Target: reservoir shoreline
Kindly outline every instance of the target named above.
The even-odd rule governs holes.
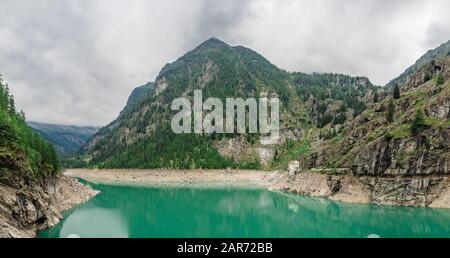
[[[69,169],[64,172],[65,176],[82,179],[94,183],[98,183],[118,185],[161,185],[165,186],[176,185],[221,186],[219,185],[241,185],[245,186],[250,185],[268,188],[280,179],[282,173],[275,171],[269,172],[265,171],[247,170],[178,170],[156,169]]]
[[[442,208],[450,209],[450,186],[448,177],[430,178],[406,178],[388,179],[369,177],[356,177],[349,175],[334,176],[316,172],[305,172],[294,175],[282,171],[234,170],[227,169],[219,170],[178,170],[156,169],[69,169],[64,172],[65,176],[82,179],[94,183],[118,185],[163,186],[199,186],[203,187],[228,186],[254,186],[266,188],[272,191],[284,192],[313,197],[321,197],[340,202],[360,204],[372,204],[394,206]],[[394,198],[387,196],[384,192],[374,188],[372,184],[383,185],[391,185],[393,181],[403,186],[407,183],[414,187],[419,181],[418,189],[413,189],[409,192],[399,193],[394,193]],[[426,191],[420,192],[420,187],[424,188],[424,179],[427,190],[435,182],[439,182],[439,191],[430,192]],[[434,186],[432,190],[438,188]]]
[[[65,218],[55,227],[39,232],[38,238],[67,238],[71,237],[90,238],[226,238],[322,238],[326,237],[337,238],[364,238],[374,234],[383,238],[400,237],[448,237],[450,233],[448,226],[450,215],[448,210],[421,208],[402,208],[372,205],[356,205],[333,201],[322,198],[306,197],[287,193],[270,191],[262,187],[230,187],[225,185],[214,187],[184,187],[177,184],[152,187],[136,185],[96,184],[88,182],[88,185],[102,193],[89,202],[64,214]]]

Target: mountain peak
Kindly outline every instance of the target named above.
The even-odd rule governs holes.
[[[211,38],[207,40],[197,47],[197,49],[208,49],[225,48],[230,47],[229,45],[222,41],[216,38],[212,37]]]

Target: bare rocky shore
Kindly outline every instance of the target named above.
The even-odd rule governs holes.
[[[371,203],[370,194],[370,190],[362,183],[354,177],[335,177],[313,172],[307,172],[294,175],[284,174],[271,186],[271,190],[287,192],[302,195],[314,197],[322,197],[337,201],[352,203],[367,204]]]
[[[448,177],[431,177],[427,178],[419,177],[384,178],[366,177],[357,177],[349,175],[329,175],[316,172],[307,172],[294,175],[290,175],[287,173],[270,188],[274,190],[293,193],[301,195],[316,197],[324,197],[336,201],[352,203],[412,207],[450,208],[450,181]]]
[[[37,231],[45,229],[54,226],[63,218],[61,213],[87,201],[98,193],[89,187],[82,184],[75,179],[64,176],[48,179],[42,182],[29,184],[20,188],[0,184],[0,224],[0,238],[32,238],[36,236]]]
[[[130,169],[70,169],[64,172],[65,176],[79,178],[96,183],[125,184],[154,185],[191,185],[195,184],[208,185],[252,185],[269,187],[280,178],[281,174],[278,171],[270,172],[251,170],[229,170],[225,169],[221,170],[177,170],[155,169],[148,170]]]

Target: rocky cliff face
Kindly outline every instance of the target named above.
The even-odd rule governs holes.
[[[98,193],[80,183],[74,179],[62,176],[39,182],[35,182],[21,186],[17,185],[11,186],[0,184],[0,238],[30,238],[35,237],[37,231],[45,229],[54,226],[63,218],[61,213],[77,205],[85,202]]]
[[[388,117],[390,98],[373,105],[351,122],[346,124],[343,136],[324,142],[311,151],[308,155],[304,155],[300,159],[303,168],[325,169],[329,173],[338,174],[342,171],[348,172],[353,176],[360,178],[370,191],[371,202],[381,204],[392,204],[408,206],[428,206],[447,191],[450,172],[450,58],[445,58],[428,63],[413,75],[409,81],[402,89],[402,97],[397,100],[392,100],[395,106],[395,114],[392,122],[388,121]],[[414,130],[416,116],[418,110],[422,110],[425,116],[418,129]]]
[[[61,176],[38,180],[32,178],[31,173],[26,166],[26,157],[22,155],[6,156],[2,155],[0,161],[1,168],[0,175],[0,238],[28,238],[35,237],[37,231],[56,225],[62,217],[61,212],[71,208],[86,201],[98,193],[88,187],[83,185],[74,179]]]

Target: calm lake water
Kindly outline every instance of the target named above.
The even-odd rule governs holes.
[[[97,185],[90,185],[103,192],[87,203],[65,213],[65,219],[55,227],[39,233],[40,238],[92,237],[171,238],[210,237],[251,238],[272,237],[351,237],[364,238],[373,234],[383,237],[450,237],[450,210],[419,208],[402,208],[344,204],[333,202],[327,200],[275,193],[262,189],[251,188],[159,187],[144,187]]]

